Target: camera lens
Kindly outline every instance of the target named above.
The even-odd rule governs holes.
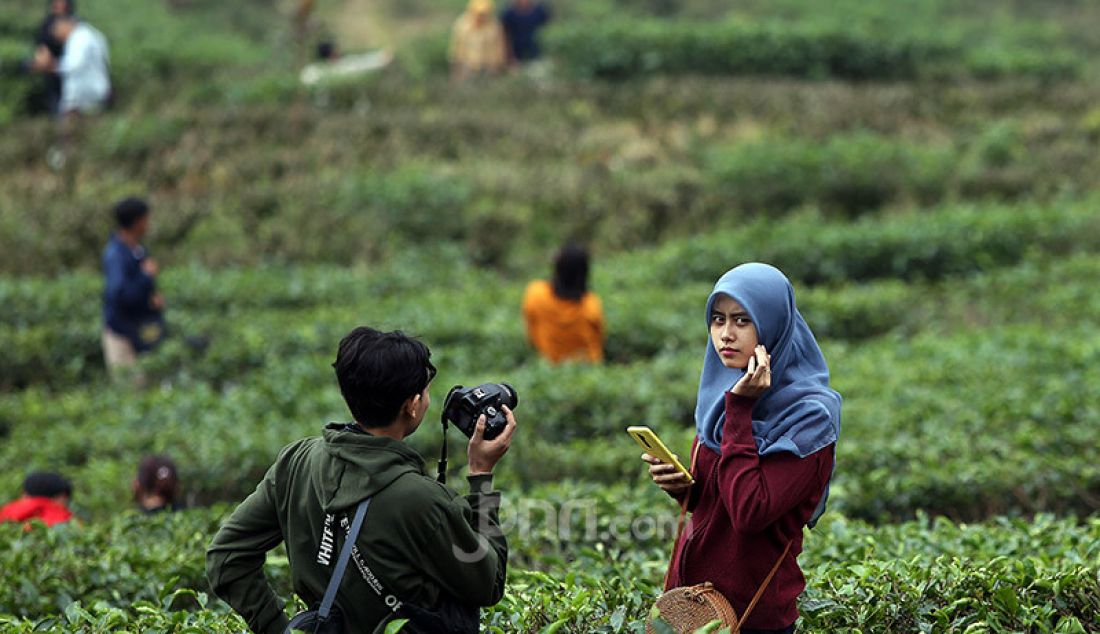
[[[514,409],[518,403],[518,395],[515,389],[509,383],[501,383],[499,384],[505,396],[502,399],[502,404],[507,405],[510,409]]]

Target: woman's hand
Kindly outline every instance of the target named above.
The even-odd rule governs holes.
[[[755,399],[759,397],[770,388],[771,384],[770,354],[767,354],[766,349],[763,345],[758,345],[754,350],[755,356],[749,360],[745,375],[730,390],[733,394]]]
[[[643,453],[641,457],[643,461],[649,464],[649,471],[654,483],[675,499],[680,500],[692,486],[690,479],[672,465],[661,461],[647,453]]]

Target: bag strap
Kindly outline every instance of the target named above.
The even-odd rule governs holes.
[[[669,576],[672,568],[671,562],[675,557],[678,550],[685,524],[685,519],[687,512],[687,508],[691,495],[691,491],[689,488],[680,504],[681,508],[679,516],[676,535],[674,540],[672,554],[670,558],[670,564],[666,572],[664,583],[664,589],[668,589]],[[693,448],[689,470],[694,478],[697,455],[701,444],[697,442]]]
[[[783,561],[789,552],[793,540],[788,542],[784,550],[776,561],[771,570],[753,597],[742,615],[738,621],[735,631],[739,631],[762,596],[766,588],[770,583],[774,577]]]
[[[368,497],[359,503],[345,542],[342,548],[320,606],[318,616],[322,622],[328,620],[338,589],[343,578],[356,541],[372,498]]]

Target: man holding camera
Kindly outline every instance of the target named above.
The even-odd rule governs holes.
[[[266,552],[285,540],[294,590],[307,605],[316,606],[325,592],[358,505],[368,497],[371,501],[335,599],[345,632],[373,632],[379,624],[396,617],[413,617],[408,632],[476,631],[478,608],[495,604],[503,597],[508,547],[497,520],[501,494],[492,491],[492,469],[509,448],[517,421],[505,406],[506,428],[492,440],[485,439],[485,418],[479,418],[468,447],[470,495],[465,497],[424,474],[424,459],[402,440],[417,430],[430,404],[429,388],[436,371],[426,345],[399,332],[385,333],[361,326],[342,339],[334,366],[342,394],[355,420],[350,424],[327,424],[322,437],[305,438],[284,448],[255,491],[236,510],[218,532],[207,552],[207,574],[214,592],[243,616],[253,633],[282,633],[289,622],[262,571]]]

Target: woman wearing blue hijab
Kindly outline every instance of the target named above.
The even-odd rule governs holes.
[[[796,556],[801,552],[803,526],[814,524],[824,509],[840,424],[841,396],[829,387],[829,370],[814,336],[796,308],[792,285],[778,269],[762,263],[747,263],[730,270],[718,280],[707,302],[706,315],[710,336],[704,356],[695,415],[697,435],[693,448],[692,471],[695,482],[690,484],[672,468],[645,455],[654,481],[692,513],[691,523],[676,547],[666,580],[666,589],[709,582],[743,615],[760,588],[765,587],[740,631],[744,634],[793,632],[798,613],[796,601],[806,584]]]

